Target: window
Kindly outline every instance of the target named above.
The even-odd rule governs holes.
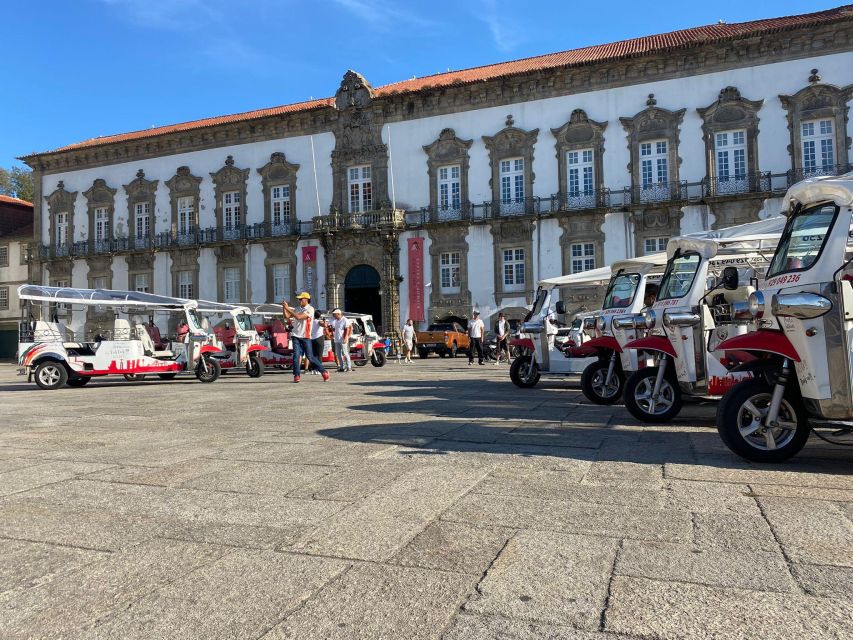
[[[743,180],[746,176],[747,171],[746,158],[746,132],[742,130],[718,132],[715,137],[716,168],[718,181],[723,182],[731,180]]]
[[[440,287],[442,292],[458,292],[460,287],[460,272],[461,256],[460,252],[446,252],[440,254]]]
[[[56,225],[55,232],[55,245],[58,247],[65,247],[68,243],[68,215],[66,212],[56,213],[55,220]]]
[[[98,276],[93,278],[92,279],[92,288],[97,289],[107,289],[108,287],[107,276]]]
[[[9,310],[9,287],[3,286],[5,287],[0,287],[0,310]]]
[[[240,302],[240,269],[236,267],[223,268],[223,285],[224,301],[230,303],[235,303]]]
[[[150,289],[149,274],[147,273],[139,273],[134,275],[134,290],[138,292],[149,293]]]
[[[833,120],[826,119],[801,122],[801,129],[803,168],[806,176],[819,175],[831,171],[835,161],[833,131]]]
[[[135,205],[135,238],[148,238],[150,235],[150,202],[142,202]]]
[[[272,265],[273,302],[279,302],[291,298],[290,283],[290,264],[284,264],[280,263]]]
[[[438,186],[439,208],[443,210],[449,210],[458,211],[461,207],[461,169],[459,165],[451,165],[438,168]]]
[[[658,237],[654,238],[645,238],[644,243],[644,254],[649,255],[665,251],[669,238],[667,237]]]
[[[94,232],[94,239],[97,244],[103,243],[109,239],[110,232],[109,225],[109,215],[107,207],[99,207],[94,210],[94,223],[95,227]]]
[[[373,207],[372,196],[372,190],[371,167],[368,165],[348,168],[348,180],[350,199],[350,213],[357,213],[370,211]]]
[[[500,186],[501,208],[501,213],[513,213],[522,212],[525,194],[524,171],[525,167],[523,158],[513,158],[500,161]]]
[[[523,248],[503,249],[503,281],[505,290],[518,290],[523,288],[525,284],[525,252]]]
[[[594,178],[593,155],[593,149],[585,149],[583,150],[567,152],[568,182],[569,197],[576,197],[582,195],[591,195],[594,191],[595,187]]]
[[[178,198],[177,205],[177,231],[179,235],[186,235],[192,232],[196,224],[195,211],[195,198],[192,196]]]
[[[224,229],[231,230],[239,228],[242,222],[241,192],[236,191],[223,192],[223,213]]]
[[[640,143],[641,173],[642,186],[645,188],[657,184],[664,184],[669,181],[667,140],[658,140],[656,141]]]
[[[271,186],[270,200],[271,202],[272,224],[274,229],[280,229],[289,225],[291,220],[291,198],[289,185]]]
[[[179,271],[177,275],[178,283],[178,297],[186,299],[194,299],[193,272],[188,270],[183,271]]]
[[[9,265],[9,249],[8,245],[3,245],[5,246],[0,246],[0,267],[5,267]]]
[[[61,288],[65,288],[70,286],[70,281],[66,280],[57,280],[53,283],[55,287]],[[67,309],[67,303],[57,303],[55,308],[56,308],[57,313],[64,314]]]
[[[594,243],[577,243],[571,245],[571,272],[576,273],[590,270],[595,268],[595,247]]]

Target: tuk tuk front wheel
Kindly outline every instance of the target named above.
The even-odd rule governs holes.
[[[652,397],[658,370],[658,367],[646,367],[635,372],[628,378],[625,384],[624,399],[625,406],[634,417],[643,422],[652,423],[667,422],[673,419],[679,413],[682,406],[682,393],[673,376],[666,372],[662,380],[657,399]]]
[[[605,405],[613,404],[619,400],[624,386],[624,375],[620,368],[614,368],[610,381],[606,383],[609,361],[598,360],[587,366],[581,374],[581,389],[587,399],[596,404]]]
[[[371,364],[376,367],[381,367],[385,365],[387,358],[386,354],[384,350],[375,350],[372,355],[371,360]]]
[[[199,381],[207,383],[216,381],[221,373],[221,367],[219,362],[212,358],[204,358],[204,364],[200,360],[196,367],[195,374]],[[205,369],[205,364],[207,365]]]
[[[751,461],[766,463],[782,462],[797,454],[807,442],[810,432],[807,414],[800,398],[787,390],[783,396],[775,426],[766,426],[766,417],[774,389],[763,379],[754,378],[738,383],[725,394],[718,408],[716,426],[721,438],[728,448],[741,457]]]
[[[512,382],[521,388],[530,388],[536,385],[540,379],[540,375],[538,367],[530,355],[524,355],[515,359],[510,368],[510,375]]]
[[[36,383],[41,389],[48,390],[58,389],[64,386],[68,379],[68,374],[64,365],[60,362],[50,360],[42,362],[38,365],[35,371],[35,379]]]
[[[140,381],[145,380],[146,374],[122,374],[125,380],[131,382]]]
[[[250,356],[247,361],[246,370],[247,375],[252,378],[260,378],[264,373],[264,365],[258,356]]]

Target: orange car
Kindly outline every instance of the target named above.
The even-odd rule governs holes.
[[[426,358],[433,351],[441,357],[449,356],[454,358],[460,350],[467,353],[470,347],[470,340],[466,331],[455,322],[433,324],[428,327],[427,331],[417,332],[417,348],[420,358]]]

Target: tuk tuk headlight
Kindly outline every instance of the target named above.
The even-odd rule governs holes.
[[[643,312],[643,319],[645,324],[645,328],[650,330],[654,328],[657,322],[657,315],[654,310],[650,309]]]
[[[700,315],[691,311],[665,311],[663,317],[663,324],[667,327],[679,326],[683,327],[696,326],[700,321]]]
[[[605,331],[607,326],[607,319],[604,315],[600,315],[596,317],[596,328],[600,331]]]
[[[784,316],[802,319],[809,319],[819,317],[829,312],[832,308],[832,302],[826,298],[817,294],[809,292],[786,294],[777,294],[773,296],[771,303],[771,309],[774,316]]]
[[[629,315],[616,316],[613,320],[612,324],[615,329],[622,329],[622,330],[635,328],[633,315],[627,314]]]
[[[595,328],[595,318],[590,316],[583,318],[583,328],[586,330],[591,330]]]
[[[753,316],[750,301],[740,301],[731,302],[731,317],[735,320],[750,320]]]
[[[753,318],[758,319],[762,318],[764,314],[765,302],[765,297],[761,291],[755,291],[750,294],[748,299],[749,305],[749,310]]]

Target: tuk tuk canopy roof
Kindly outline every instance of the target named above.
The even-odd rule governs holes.
[[[65,287],[54,287],[29,284],[18,287],[18,295],[20,299],[44,302],[77,305],[152,308],[182,309],[196,307],[196,301],[142,292],[100,289],[88,289]]]
[[[249,314],[252,312],[250,307],[247,305],[242,305],[225,303],[203,300],[197,300],[197,310],[203,313],[217,313],[221,314],[230,313],[244,313]]]
[[[600,268],[543,280],[539,281],[539,286],[549,288],[566,286],[591,285],[599,283],[606,283],[610,280],[613,270],[618,264],[620,268],[629,268],[630,264],[647,265],[662,265],[666,263],[667,257],[665,251],[653,254],[622,260],[610,266]]]
[[[853,171],[840,176],[830,176],[809,178],[791,186],[786,193],[783,200],[783,214],[789,215],[795,203],[806,205],[817,204],[830,201],[841,207],[853,205]]]

